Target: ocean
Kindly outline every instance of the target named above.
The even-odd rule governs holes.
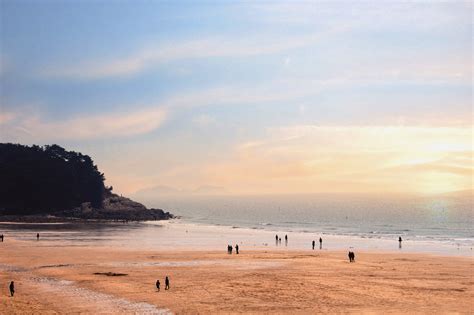
[[[149,206],[160,207],[180,216],[182,220],[194,223],[276,231],[314,233],[372,238],[394,239],[400,236],[404,239],[436,241],[465,246],[472,246],[474,241],[473,218],[473,200],[471,195],[455,196],[419,196],[323,194],[304,194],[298,195],[229,196],[168,196],[146,201]]]
[[[348,195],[333,194],[329,195],[265,196],[223,196],[161,197],[157,200],[147,202],[148,206],[163,208],[181,218],[175,220],[163,221],[116,223],[68,223],[54,224],[0,223],[0,233],[5,234],[7,243],[10,238],[22,241],[36,241],[36,233],[40,233],[39,246],[113,246],[125,249],[164,250],[223,250],[229,244],[240,244],[242,249],[310,250],[312,241],[323,237],[323,250],[360,250],[422,252],[449,255],[472,256],[474,242],[472,197],[412,197]],[[283,245],[274,242],[276,233],[283,239]],[[403,248],[399,247],[398,236],[403,238]],[[284,234],[289,236],[288,244],[284,243]]]

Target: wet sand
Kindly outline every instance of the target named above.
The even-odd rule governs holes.
[[[334,313],[474,313],[474,260],[470,257],[446,257],[427,254],[356,252],[356,263],[349,263],[346,252],[339,251],[301,250],[247,250],[242,247],[239,255],[229,255],[224,251],[155,251],[133,250],[121,248],[76,246],[55,246],[51,244],[32,241],[11,240],[0,244],[0,314],[95,314],[126,313],[149,314],[284,313],[289,314]],[[15,280],[16,292],[14,298],[9,297],[8,286],[10,280]],[[164,291],[164,279],[167,274],[171,280],[171,290]],[[107,272],[128,274],[123,276],[94,275]],[[161,280],[162,290],[158,293],[155,287],[156,278]]]

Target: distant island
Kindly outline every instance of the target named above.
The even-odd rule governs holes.
[[[89,156],[73,151],[67,151],[59,145],[30,146],[8,143],[1,143],[0,148],[0,221],[43,222],[49,222],[75,220],[123,220],[128,221],[163,220],[171,219],[173,215],[160,209],[149,209],[139,203],[118,195],[112,192],[113,188],[105,186],[104,182],[105,178]]]

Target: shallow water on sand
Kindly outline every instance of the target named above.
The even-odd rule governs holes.
[[[73,246],[86,247],[93,246],[110,246],[133,250],[224,250],[228,244],[239,244],[240,251],[256,249],[281,250],[311,250],[311,244],[314,239],[316,243],[315,250],[345,250],[349,249],[360,250],[387,251],[420,252],[453,255],[472,256],[472,243],[458,244],[433,240],[426,240],[408,237],[403,240],[401,248],[397,238],[390,239],[320,233],[315,233],[296,231],[257,229],[197,224],[179,220],[136,223],[74,223],[52,224],[36,224],[0,223],[0,233],[5,234],[5,243],[11,238],[28,241],[36,241],[36,233],[40,233],[40,238],[36,246]],[[281,242],[275,242],[276,233],[281,238]],[[319,245],[319,237],[323,238],[321,249]],[[288,242],[285,242],[284,235],[288,235]],[[181,262],[185,264],[190,262]]]

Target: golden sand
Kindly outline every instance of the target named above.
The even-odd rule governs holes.
[[[356,263],[349,263],[345,252],[329,251],[243,251],[238,255],[229,255],[225,252],[179,251],[134,251],[118,248],[41,246],[41,242],[28,242],[11,240],[0,244],[0,314],[50,314],[171,313],[182,314],[275,313],[298,314],[327,313],[474,313],[473,282],[473,259],[468,257],[447,257],[424,254],[356,252]],[[9,297],[8,285],[11,280],[15,280],[16,292],[14,297]],[[171,281],[171,290],[164,290],[164,279],[167,274]],[[163,288],[158,293],[155,287],[155,279],[160,279]],[[107,272],[128,274],[123,276],[94,275]]]

